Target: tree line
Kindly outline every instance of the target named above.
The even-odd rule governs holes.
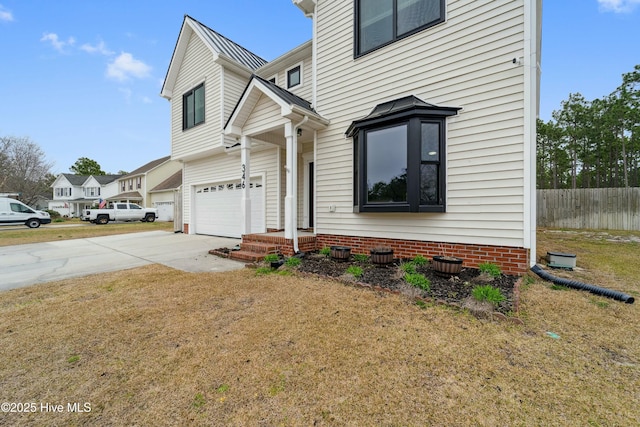
[[[640,187],[640,65],[636,65],[633,71],[622,75],[622,83],[608,96],[588,101],[580,93],[570,94],[568,99],[562,102],[560,110],[553,111],[551,120],[547,122],[537,120],[537,185],[539,189],[561,189],[623,187]]]

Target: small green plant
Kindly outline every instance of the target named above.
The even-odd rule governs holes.
[[[194,398],[192,405],[195,408],[199,408],[205,405],[206,401],[203,394],[201,393],[197,393]]]
[[[319,252],[321,255],[328,256],[330,255],[330,251],[331,252],[329,247],[323,247]]]
[[[67,360],[68,363],[75,363],[79,361],[80,360],[80,356],[78,355],[74,355],[70,357]]]
[[[423,274],[417,273],[406,273],[404,276],[404,280],[411,285],[419,288],[423,290],[428,292],[430,289],[431,283],[428,278],[426,278]]]
[[[268,254],[264,257],[264,261],[267,263],[275,262],[279,260],[279,255],[274,253],[270,253],[272,254]]]
[[[473,288],[472,293],[473,298],[479,301],[486,301],[496,306],[501,302],[505,300],[505,297],[499,289],[490,285],[484,285],[482,286],[477,286]]]
[[[356,278],[358,278],[362,276],[363,274],[363,270],[361,267],[352,265],[347,268],[346,273],[353,275]]]
[[[369,259],[369,258],[366,254],[354,254],[353,257],[355,261],[365,263],[363,262],[367,262]]]
[[[217,392],[219,393],[223,393],[227,392],[230,388],[230,386],[226,384],[222,384],[217,388]]]
[[[259,267],[257,268],[256,269],[256,276],[262,276],[270,274],[273,270],[269,267]]]
[[[285,261],[285,265],[290,268],[299,266],[302,262],[300,259],[301,258],[294,257],[290,257]]]
[[[428,262],[427,258],[421,255],[416,255],[413,259],[413,264],[415,264],[417,266],[422,266],[427,264]]]
[[[427,307],[427,305],[423,300],[417,299],[416,298],[415,303],[418,307],[422,309],[426,309]]]
[[[478,265],[478,270],[479,268],[480,272],[485,273],[495,278],[500,277],[501,273],[501,271],[499,267],[495,264],[487,262]]]
[[[407,274],[415,274],[416,272],[416,267],[414,263],[412,262],[404,262],[400,264],[400,269]]]
[[[270,396],[275,396],[281,392],[285,390],[286,379],[284,375],[282,374],[281,374],[278,382],[272,384],[269,388],[269,392]]]

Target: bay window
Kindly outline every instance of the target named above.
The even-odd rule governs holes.
[[[351,124],[346,135],[353,137],[354,149],[354,204],[356,212],[445,212],[446,175],[445,170],[446,136],[446,117],[457,114],[459,108],[451,107],[441,107],[426,103],[414,97],[410,96],[378,105],[368,116]]]

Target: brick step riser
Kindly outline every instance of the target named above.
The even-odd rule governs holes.
[[[249,252],[252,252],[264,254],[274,253],[278,252],[278,246],[270,244],[259,243],[253,242],[244,242],[240,244],[241,250]]]

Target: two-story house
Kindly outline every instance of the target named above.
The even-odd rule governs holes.
[[[139,167],[127,174],[119,177],[117,185],[118,193],[109,197],[108,200],[114,202],[129,202],[136,203],[144,207],[158,207],[158,202],[165,202],[164,197],[161,201],[158,195],[154,198],[152,190],[157,186],[177,173],[182,170],[182,165],[177,161],[171,159],[169,155],[158,159],[153,160]],[[163,214],[163,219],[166,220],[166,215]],[[170,210],[173,211],[172,205]]]
[[[53,198],[49,203],[48,209],[58,211],[61,215],[71,217],[78,217],[82,215],[83,210],[90,207],[101,199],[105,199],[117,193],[117,180],[122,175],[100,175],[90,176],[61,173],[51,185],[53,189]]]
[[[354,253],[366,253],[375,246],[390,246],[398,257],[445,254],[459,256],[471,267],[485,261],[498,263],[506,273],[523,273],[535,260],[535,157],[540,65],[541,0],[488,1],[420,0],[292,0],[312,22],[312,40],[268,62],[189,16],[185,16],[160,95],[171,101],[171,158],[183,163],[183,230],[187,233],[211,234],[278,243],[285,254],[336,244],[351,246]]]

